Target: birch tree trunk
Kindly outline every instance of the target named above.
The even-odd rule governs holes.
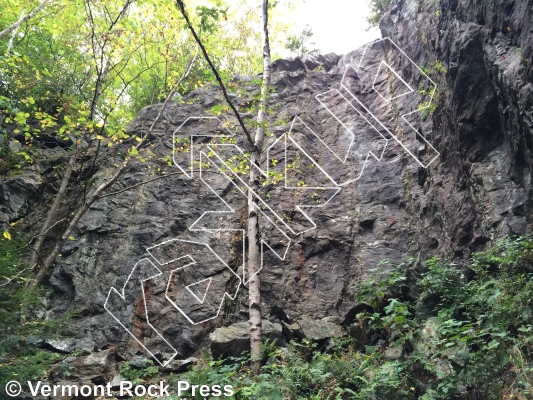
[[[260,373],[262,353],[262,337],[260,277],[257,273],[261,266],[261,255],[257,200],[250,191],[248,197],[248,225],[247,234],[249,246],[248,251],[248,277],[252,277],[249,282],[249,307],[252,374],[256,375]],[[263,48],[263,77],[257,122],[257,128],[254,141],[255,145],[251,153],[252,164],[259,166],[262,148],[265,136],[266,110],[268,102],[271,73],[271,62],[268,29],[268,0],[262,0],[261,17]],[[255,168],[250,167],[249,185],[256,193],[259,186],[259,179]]]
[[[0,32],[0,38],[1,38],[9,34],[17,29],[24,23],[35,16],[38,12],[42,10],[50,0],[44,0],[38,5],[28,14],[24,16],[20,16],[22,17],[16,22],[10,26],[6,28]]]

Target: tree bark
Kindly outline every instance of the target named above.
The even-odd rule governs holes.
[[[42,255],[42,247],[47,237],[47,233],[54,225],[57,218],[60,207],[64,200],[67,190],[70,177],[76,165],[77,145],[76,138],[73,137],[74,149],[64,173],[59,190],[55,197],[51,208],[48,212],[46,219],[42,225],[33,248],[33,252],[30,258],[30,264],[33,268],[38,265],[41,266],[35,278],[27,283],[29,287],[40,284],[47,275],[50,265],[50,258],[55,259],[61,247],[56,250],[58,243],[54,247],[51,253],[43,260]],[[94,89],[94,94],[91,106],[91,111],[89,117],[90,121],[94,120],[98,101],[102,93],[102,88],[108,76],[109,70],[109,63],[104,53],[105,49],[105,41],[100,48],[102,65],[98,69],[98,63],[96,66],[98,74]],[[132,2],[131,0],[127,0],[124,6],[115,21],[112,22],[108,30],[109,32],[126,14],[128,9]],[[89,18],[92,24],[93,52],[96,61],[97,50],[94,38],[96,34],[89,2],[87,3]],[[42,8],[50,0],[46,0],[38,6]],[[27,17],[38,12],[37,7]],[[66,236],[70,236],[70,231]]]
[[[43,0],[40,4],[33,9],[30,13],[25,16],[23,16],[16,22],[2,31],[0,33],[0,38],[1,38],[9,34],[18,28],[24,23],[35,16],[38,12],[42,10],[50,0]]]
[[[103,183],[87,197],[86,201],[79,207],[59,239],[56,243],[52,250],[45,259],[41,267],[30,285],[36,287],[43,283],[47,278],[53,266],[53,264],[64,244],[71,234],[77,224],[81,218],[95,201],[99,198],[100,194],[117,181],[129,164],[128,160],[121,164],[121,165],[112,177]],[[140,148],[143,143],[142,141],[136,148]]]
[[[48,232],[57,219],[60,206],[65,197],[69,181],[76,164],[76,160],[77,146],[75,146],[71,155],[70,156],[69,161],[62,177],[60,187],[48,212],[46,219],[42,225],[37,237],[34,245],[32,248],[33,252],[30,258],[30,265],[33,269],[42,259],[41,251]]]
[[[89,119],[92,120],[96,117],[99,100],[102,94],[104,84],[106,81],[111,68],[111,64],[105,50],[108,40],[106,39],[98,47],[96,43],[97,32],[95,32],[95,26],[89,0],[86,3],[92,32],[91,37],[93,52],[93,57],[95,61],[95,66],[97,73],[97,79],[95,85],[93,98],[91,102]],[[116,19],[112,21],[107,31],[109,33],[126,15],[130,6],[134,2],[131,0],[127,0],[125,4]],[[96,60],[99,52],[100,61]]]
[[[252,277],[249,281],[249,304],[251,360],[252,373],[257,376],[260,372],[262,357],[262,322],[260,285],[261,281],[258,272],[261,267],[261,251],[257,199],[250,191],[248,197],[248,226],[247,233],[249,246],[248,251],[248,277]],[[257,122],[257,128],[254,142],[255,146],[251,154],[251,163],[259,167],[262,148],[265,136],[266,110],[268,102],[271,74],[271,62],[268,29],[268,0],[262,0],[261,17],[263,48],[263,77]],[[256,169],[251,165],[249,179],[250,186],[256,193],[260,185]]]
[[[101,194],[118,180],[128,166],[131,159],[128,157],[120,166],[112,176],[101,184],[93,191],[89,194],[83,203],[78,208],[60,237],[56,242],[52,250],[40,264],[41,265],[35,277],[30,282],[27,286],[36,287],[42,284],[47,279],[53,268],[54,262],[58,256],[64,244],[72,233],[77,224],[93,203],[100,198]],[[149,129],[148,132],[135,148],[138,152],[146,142],[146,138],[150,136],[161,117],[170,100],[179,86],[189,74],[197,55],[191,56],[184,72],[175,86],[167,96],[161,108]]]

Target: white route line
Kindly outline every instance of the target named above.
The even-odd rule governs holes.
[[[258,172],[267,179],[270,173],[271,149],[283,142],[284,148],[284,189],[297,190],[326,190],[331,192],[324,204],[299,204],[294,207],[312,226],[302,231],[296,231],[228,164],[228,160],[221,156],[219,149],[230,150],[247,160],[251,168],[256,168],[238,145],[221,143],[209,143],[205,146],[210,152],[200,150],[197,157],[194,151],[194,140],[201,137],[216,138],[236,138],[234,134],[215,116],[189,117],[173,132],[172,138],[173,150],[172,161],[189,179],[194,179],[194,168],[195,157],[200,160],[199,177],[203,184],[226,206],[227,210],[207,210],[187,229],[192,232],[218,233],[223,232],[240,232],[242,239],[242,266],[243,273],[242,280],[207,243],[180,239],[172,239],[148,248],[147,252],[161,266],[187,258],[191,261],[183,266],[170,271],[165,294],[166,299],[192,324],[196,325],[218,317],[222,308],[225,297],[235,300],[241,285],[246,283],[264,268],[264,252],[267,247],[281,260],[285,260],[292,241],[289,235],[296,236],[317,228],[316,223],[303,209],[325,207],[339,192],[341,188],[360,179],[371,155],[377,162],[382,160],[389,140],[377,129],[375,124],[367,118],[366,113],[412,156],[418,164],[427,168],[440,154],[416,129],[406,118],[429,108],[434,98],[437,86],[392,40],[386,38],[371,43],[366,46],[358,66],[354,67],[353,60],[347,65],[341,81],[340,88],[345,90],[365,112],[364,114],[337,89],[331,89],[314,97],[346,130],[350,138],[344,158],[335,151],[303,121],[296,115],[292,121],[289,132],[282,135],[273,142],[266,152],[266,172],[257,167]],[[350,67],[359,74],[364,73],[363,64],[368,48],[388,40],[433,86],[427,106],[412,112],[403,114],[402,118],[437,155],[425,164],[414,155],[369,109],[345,84],[345,79]],[[173,242],[187,243],[204,246],[219,260],[225,268],[239,280],[233,296],[225,291],[215,315],[196,323],[169,295],[172,279],[175,273],[198,263],[191,255],[179,255],[165,262],[160,262],[153,253],[154,250]],[[155,359],[162,365],[167,365],[179,352],[164,338],[150,322],[143,283],[164,274],[150,259],[144,258],[135,264],[120,292],[113,287],[110,288],[104,307],[121,326]],[[259,202],[258,210],[283,239],[282,243],[285,250],[281,252],[276,251],[266,238],[261,238],[261,266],[255,274],[247,279],[245,257],[245,229],[211,228],[201,225],[208,215],[218,215],[231,214],[235,211],[217,192],[203,175],[204,163],[215,168],[226,179],[247,199],[250,192]],[[362,118],[378,133],[377,139],[382,141],[382,148],[379,154],[369,150],[357,177],[346,182],[337,182],[323,166],[319,164],[313,156],[307,153],[294,137],[295,124],[299,123],[337,158],[342,164],[346,164],[355,141],[356,133],[341,121],[340,117],[326,105],[324,98],[331,93],[338,95]],[[173,351],[172,357],[162,364],[143,343],[142,344],[109,308],[109,301],[112,294],[118,295],[122,302],[126,301],[126,288],[140,264],[148,262],[150,268],[158,272],[140,280],[147,323],[154,331]],[[289,185],[288,173],[288,145],[293,145],[323,173],[332,186],[297,187]],[[413,89],[391,65],[382,59],[372,84],[372,88],[385,102],[414,93]],[[218,123],[227,134],[198,134],[190,135],[190,159],[188,169],[183,167],[177,157],[176,141],[184,137],[177,132],[183,131],[191,120],[210,120]],[[387,100],[375,86],[383,64],[410,90]],[[213,277],[209,277],[183,287],[201,304],[204,304],[212,282]],[[202,299],[190,288],[208,280],[207,287]]]
[[[433,101],[437,90],[437,85],[406,53],[389,38],[385,38],[369,43],[365,48],[357,68],[354,64],[352,59],[350,65],[347,66],[340,85],[356,100],[359,105],[365,109],[387,132],[418,164],[427,169],[440,155],[440,154],[427,140],[423,135],[419,134],[416,128],[408,121],[407,117],[411,115],[418,114],[431,107]],[[431,149],[436,154],[429,162],[425,163],[412,153],[402,141],[373,114],[363,103],[345,84],[345,78],[349,68],[353,68],[356,73],[360,74],[364,72],[363,65],[367,51],[370,47],[385,42],[389,43],[416,68],[424,78],[430,82],[434,89],[429,91],[430,96],[426,106],[417,109],[417,110],[403,114],[401,117],[411,128],[419,138],[423,140]],[[402,82],[405,85],[411,90],[401,95],[392,98],[388,101],[413,93],[414,91],[408,83],[388,64],[383,59],[380,64],[385,64]],[[380,97],[387,101],[374,86],[375,81],[379,73],[379,67],[372,88]]]
[[[375,76],[372,87],[373,89],[384,101],[389,102],[393,100],[407,95],[414,92],[413,88],[386,62],[382,60],[379,65],[378,70]],[[382,65],[385,65],[403,84],[410,90],[406,92],[396,96],[393,96],[387,99],[378,91],[375,85],[379,75],[381,68]]]
[[[166,366],[174,359],[178,352],[150,323],[147,316],[147,322],[159,338],[165,342],[173,351],[172,355],[169,359],[162,363],[133,333],[120,320],[109,308],[109,301],[113,292],[124,302],[126,301],[126,286],[131,279],[133,274],[141,263],[148,262],[152,268],[158,271],[157,273],[146,278],[140,280],[140,284],[142,292],[146,315],[148,314],[146,306],[146,301],[144,289],[144,282],[150,279],[158,276],[162,274],[161,270],[154,265],[151,260],[144,258],[137,262],[130,273],[123,286],[120,292],[113,287],[110,288],[108,295],[104,304],[104,308],[119,324],[151,357],[159,362],[162,366]]]
[[[201,304],[203,304],[212,281],[212,277],[210,277],[189,285],[185,287],[198,301]],[[207,281],[207,288],[206,288],[202,298],[198,297],[197,293],[194,293],[191,289],[192,286],[196,286],[204,282]],[[168,292],[168,288],[167,286],[167,290]]]
[[[240,278],[226,263],[208,244],[201,242],[178,239],[171,239],[152,247],[146,249],[155,260],[155,256],[149,251],[173,242],[177,242],[186,243],[205,246],[223,265],[226,269],[238,279],[238,284],[233,295],[232,295],[225,291],[221,299],[219,307],[215,315],[197,322],[193,321],[190,317],[168,294],[171,288],[172,280],[175,273],[198,263],[192,256],[186,255],[172,260],[160,265],[165,265],[183,258],[188,257],[192,262],[178,268],[171,270],[169,276],[165,296],[168,301],[192,324],[195,325],[206,322],[215,318],[218,317],[224,303],[224,297],[227,297],[234,301],[242,283]],[[185,287],[202,305],[208,292],[208,289],[204,295],[204,299],[200,301],[196,295],[189,288],[189,287],[207,280],[211,281],[211,277],[191,284]],[[150,325],[154,330],[156,329]],[[158,263],[160,262],[156,259]]]
[[[247,278],[247,269],[243,261],[243,284],[247,284],[254,276],[262,270],[263,266],[263,258],[264,246],[267,246],[280,260],[284,260],[288,252],[288,250],[292,241],[288,235],[280,229],[272,219],[260,208],[258,208],[259,212],[271,223],[273,227],[277,228],[279,233],[287,240],[288,244],[283,254],[280,254],[261,237],[261,266],[253,275]],[[209,144],[208,146],[209,149],[218,160],[242,183],[244,183],[245,187],[264,205],[275,215],[277,219],[290,229],[280,217],[264,202],[262,198],[255,193],[244,180],[239,177],[227,164]],[[212,162],[212,164],[243,196],[247,197],[248,193],[242,190],[242,189],[231,177],[227,175],[226,170],[221,169],[219,166]],[[205,157],[211,161],[211,159],[205,152],[201,151],[200,154],[200,174],[202,173],[203,157]],[[243,236],[243,257],[245,253],[244,237],[245,233],[243,228],[242,232]],[[242,153],[242,151],[239,147],[234,145],[225,144],[220,146],[233,146]],[[217,196],[221,200],[229,207],[225,201],[210,187],[208,186]],[[215,213],[220,211],[209,211],[205,213]],[[259,170],[263,175],[265,173],[259,169]],[[192,225],[194,226],[198,221],[198,220]]]

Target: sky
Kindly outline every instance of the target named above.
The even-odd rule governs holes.
[[[375,28],[368,30],[369,25],[367,21],[370,11],[367,0],[305,0],[304,4],[298,4],[289,16],[294,23],[295,32],[301,32],[308,23],[313,32],[311,41],[315,43],[321,54],[326,54],[332,52],[339,54],[344,54],[361,46],[381,36],[379,29]]]

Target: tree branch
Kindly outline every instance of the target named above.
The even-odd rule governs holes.
[[[103,198],[113,196],[127,191],[143,185],[157,180],[167,178],[174,175],[183,175],[183,172],[179,171],[180,172],[174,172],[169,174],[163,175],[144,181],[140,182],[136,184],[117,191],[102,195],[98,198]],[[219,174],[223,176],[220,172],[216,171],[210,171],[202,170],[201,172],[205,174],[206,173]],[[192,169],[194,170],[190,170],[190,172],[200,172],[200,170],[198,170]]]
[[[230,99],[225,86],[216,68],[212,62],[203,44],[197,34],[191,22],[185,9],[185,6],[182,0],[176,0],[178,8],[183,16],[196,42],[200,48],[214,75],[221,88],[225,99],[235,115],[248,141],[251,148],[253,149],[255,148],[255,144],[240,115]]]
[[[29,267],[22,270],[16,275],[13,277],[9,279],[7,279],[7,281],[0,285],[0,287],[8,285],[10,283],[19,277],[24,272],[32,269],[32,267]]]
[[[55,260],[64,244],[72,232],[79,221],[88,210],[93,203],[101,197],[102,193],[114,184],[124,172],[128,166],[131,160],[131,156],[126,156],[126,158],[120,165],[113,175],[109,179],[102,183],[92,192],[88,196],[82,204],[78,208],[69,222],[68,225],[56,242],[54,246],[42,264],[35,277],[27,285],[31,287],[37,287],[46,280]],[[134,147],[138,152],[145,143],[150,134],[161,117],[170,99],[183,80],[187,77],[190,72],[192,61],[188,63],[188,69],[186,69],[176,84],[174,89],[169,93],[156,118],[149,129],[148,134]],[[191,59],[194,60],[196,56],[192,56]]]
[[[0,33],[0,38],[4,37],[10,33],[15,30],[30,19],[34,17],[37,13],[43,9],[50,0],[43,0],[40,4],[33,9],[30,13],[25,16],[21,16],[21,18],[16,22],[2,31]]]
[[[142,185],[161,179],[169,177],[175,175],[179,175],[184,173],[180,171],[179,172],[169,173],[171,174],[159,176],[136,184],[120,190],[103,195],[99,197],[102,198],[113,196],[127,191]]]

